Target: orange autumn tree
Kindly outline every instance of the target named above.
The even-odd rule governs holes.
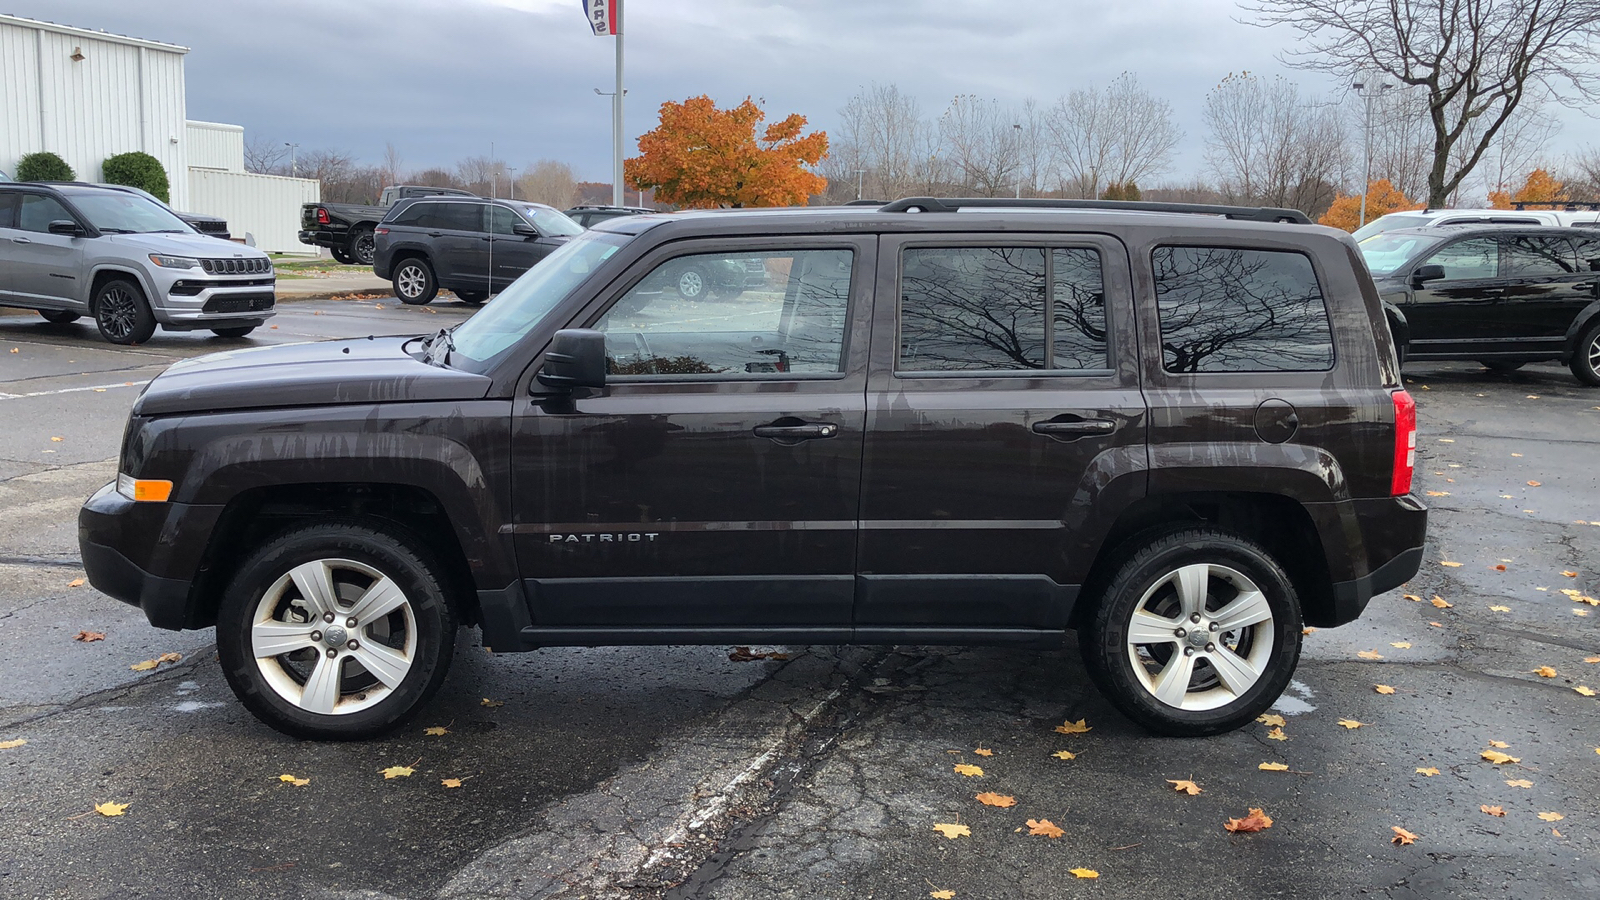
[[[1368,188],[1366,221],[1370,222],[1383,215],[1393,212],[1421,208],[1421,204],[1412,201],[1402,192],[1394,188],[1386,178],[1370,182]],[[1338,196],[1324,215],[1318,219],[1318,223],[1352,232],[1361,226],[1360,212],[1362,199],[1360,194],[1346,196]]]
[[[756,133],[766,114],[749,98],[733,109],[719,110],[708,96],[702,96],[661,104],[659,127],[638,139],[641,155],[624,161],[625,181],[636,190],[652,189],[657,201],[692,208],[797,206],[827,189],[827,180],[808,170],[827,156],[828,140],[824,131],[802,135],[807,119],[794,113]]]
[[[1537,168],[1528,174],[1521,189],[1513,196],[1503,189],[1490,192],[1489,196],[1491,208],[1500,209],[1511,209],[1514,202],[1537,203],[1547,204],[1564,203],[1570,199],[1563,182],[1559,181],[1543,168]]]

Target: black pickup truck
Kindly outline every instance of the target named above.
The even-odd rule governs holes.
[[[403,199],[436,195],[475,196],[468,191],[417,185],[385,186],[378,206],[332,203],[310,203],[302,206],[300,231],[298,237],[301,243],[329,248],[332,256],[339,262],[372,266],[375,250],[374,229],[393,205]]]

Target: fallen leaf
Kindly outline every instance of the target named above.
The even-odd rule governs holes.
[[[1578,572],[1564,570],[1561,574],[1565,577],[1574,578],[1578,576]]]
[[[1558,676],[1557,671],[1552,667],[1545,665],[1532,670],[1533,673],[1545,678],[1553,678]]]
[[[1589,664],[1600,664],[1600,656],[1595,656],[1591,657],[1585,657],[1583,661]]]
[[[64,442],[64,437],[54,436],[49,439],[53,442]]]
[[[1462,566],[1462,563],[1453,561],[1441,561],[1440,564],[1447,567],[1458,567]]]
[[[1426,777],[1432,777],[1438,775],[1440,771],[1437,767],[1420,767],[1415,769],[1416,773],[1424,775]]]
[[[1059,839],[1065,831],[1047,819],[1028,819],[1026,823],[1030,835],[1045,836],[1051,839]]]
[[[1096,870],[1081,867],[1068,870],[1078,878],[1083,879],[1097,879],[1100,873]]]
[[[159,661],[151,659],[129,665],[129,669],[136,671],[147,671],[155,669],[159,665]]]
[[[1443,443],[1455,443],[1454,439],[1439,439],[1438,442]]]
[[[291,774],[285,774],[279,775],[279,780],[285,783],[289,783],[297,787],[309,785],[311,779],[307,778],[298,778]]]
[[[976,755],[987,757],[993,757],[993,750],[986,748],[980,747],[973,750]]]
[[[1089,732],[1092,727],[1087,724],[1086,719],[1080,719],[1075,722],[1067,721],[1061,725],[1055,726],[1054,731],[1058,733],[1067,734],[1081,734]]]
[[[1062,750],[1051,754],[1053,757],[1064,760],[1071,760],[1076,758],[1076,754],[1070,751]]]
[[[1488,741],[1489,746],[1499,749],[1508,749],[1510,745],[1505,742],[1497,740]]]
[[[83,586],[86,582],[85,579],[80,577],[70,582],[67,586],[70,588],[75,588]]]
[[[1373,686],[1378,694],[1391,695],[1395,693],[1395,689],[1391,686],[1382,684],[1377,684]]]
[[[1403,641],[1391,642],[1392,647],[1400,649],[1411,649],[1411,642]]]
[[[1223,827],[1228,831],[1234,833],[1252,833],[1261,831],[1272,826],[1273,820],[1261,808],[1250,808],[1246,816],[1242,818],[1231,818]]]
[[[1287,741],[1288,737],[1281,727],[1274,727],[1268,730],[1267,737],[1268,739],[1280,741]]]
[[[9,352],[15,354],[20,352],[18,348],[12,347]]]
[[[1454,605],[1438,596],[1434,596],[1430,601],[1433,606],[1441,609],[1450,608]]]
[[[380,770],[386,780],[401,777],[409,777],[415,772],[412,767],[396,765]]]
[[[1315,627],[1306,627],[1302,629],[1302,635],[1309,635],[1313,633],[1317,630]]]
[[[1289,767],[1287,764],[1274,762],[1263,762],[1258,765],[1258,769],[1264,771],[1288,771]]]
[[[1588,611],[1586,610],[1575,608],[1571,610],[1572,614],[1582,617],[1585,617],[1589,615]]]
[[[1353,719],[1343,719],[1338,720],[1337,724],[1346,728],[1346,729],[1353,730],[1362,727],[1367,724]]]
[[[106,634],[103,632],[81,630],[74,636],[73,640],[80,642],[92,642],[105,640]]]
[[[1493,750],[1486,750],[1480,754],[1482,758],[1496,765],[1503,765],[1509,763],[1516,763],[1520,762],[1520,758],[1515,757]]]
[[[1427,496],[1439,497],[1446,496],[1450,496],[1449,492],[1428,490],[1426,493]]]
[[[1014,797],[991,792],[986,792],[976,795],[975,799],[987,806],[991,806],[1003,808],[1008,808],[1015,805],[1016,801]]]
[[[953,768],[956,773],[968,777],[982,777],[984,773],[983,769],[979,766],[967,764],[956,764]]]
[[[460,788],[462,785],[462,780],[458,778],[446,778],[441,780],[442,786],[448,789]]]
[[[1560,593],[1574,599],[1581,596],[1581,592],[1575,589],[1560,589],[1559,592]]]
[[[1282,727],[1286,725],[1286,720],[1280,714],[1267,713],[1257,717],[1256,721],[1262,724],[1268,725],[1270,727]]]
[[[1168,783],[1174,785],[1175,791],[1193,796],[1202,793],[1202,789],[1192,780],[1174,780],[1168,779]]]
[[[1573,689],[1581,695],[1587,697],[1592,697],[1596,696],[1596,692],[1592,689],[1583,685],[1579,685]]]
[[[124,815],[125,811],[130,804],[125,803],[106,802],[95,805],[94,810],[104,817],[115,817]]]
[[[1498,806],[1480,805],[1480,810],[1484,813],[1491,816],[1503,818],[1506,814],[1502,807]]]
[[[1412,594],[1405,594],[1403,599],[1409,600],[1413,602],[1422,602],[1422,598],[1420,596]]]
[[[13,749],[24,745],[29,742],[25,739],[18,739],[0,741],[0,750]]]
[[[1552,828],[1551,832],[1553,836],[1562,837],[1562,833],[1558,829]]]
[[[495,708],[504,706],[504,701],[499,701],[486,698],[482,698],[480,704],[483,707]]]
[[[1510,612],[1510,607],[1502,605],[1494,605],[1489,607],[1490,611],[1503,612]]]
[[[425,735],[432,736],[441,736],[448,733],[447,728],[442,726],[432,726],[424,729]]]
[[[934,823],[933,828],[949,839],[953,840],[963,836],[970,836],[971,832],[969,827],[965,825],[954,823]]]
[[[1440,628],[1444,627],[1442,623],[1434,621],[1430,621],[1428,624],[1432,627]]]
[[[1532,781],[1525,779],[1511,779],[1504,782],[1509,786],[1520,788],[1532,788]]]
[[[1383,656],[1376,651],[1368,650],[1358,651],[1357,656],[1362,659],[1375,660],[1384,658]]]
[[[1526,482],[1528,486],[1532,486],[1534,487],[1541,486],[1541,482],[1534,480],[1530,480]]]
[[[1413,844],[1418,835],[1398,826],[1391,826],[1395,836],[1391,840],[1392,843],[1404,846]]]
[[[953,900],[956,896],[955,891],[950,889],[932,890],[929,895],[932,900]]]
[[[1576,602],[1584,603],[1593,606],[1600,606],[1600,600],[1586,595],[1584,595],[1573,598]]]
[[[1493,567],[1496,571],[1504,572],[1507,571],[1506,565],[1502,564],[1498,564]]]
[[[1547,811],[1538,813],[1538,818],[1544,821],[1549,822],[1559,821],[1564,819],[1564,815],[1558,812]]]
[[[1511,453],[1511,456],[1519,458],[1523,456],[1523,454],[1519,453]]]

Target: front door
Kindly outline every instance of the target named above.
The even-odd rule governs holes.
[[[1430,353],[1464,353],[1497,336],[1499,308],[1505,289],[1498,273],[1499,243],[1495,236],[1467,238],[1445,246],[1422,263],[1443,266],[1445,278],[1425,282],[1414,289],[1411,301],[1402,307],[1408,323],[1410,336],[1408,356],[1420,356]]]
[[[532,225],[511,209],[495,205],[485,207],[489,220],[484,242],[488,256],[485,264],[492,271],[493,283],[490,289],[498,293],[561,244],[559,240],[541,236],[517,234],[514,229],[517,224]]]
[[[49,222],[76,219],[55,198],[43,194],[21,193],[15,197],[14,228],[0,228],[0,241],[7,242],[0,254],[6,257],[5,274],[8,285],[3,288],[17,301],[46,308],[74,308],[80,305],[76,298],[87,289],[79,283],[81,247],[86,238],[52,234],[48,230]]]
[[[884,237],[880,251],[885,261],[877,292],[864,473],[856,626],[861,641],[937,638],[939,630],[1010,629],[1019,633],[1065,627],[1077,585],[1092,553],[1077,544],[1095,530],[1085,517],[1120,492],[1127,501],[1144,492],[1146,407],[1140,391],[1126,250],[1115,240],[1089,235],[988,237]]]
[[[685,628],[702,640],[709,631],[822,639],[847,637],[854,594],[855,548],[865,410],[865,373],[874,243],[864,238],[689,242],[658,250],[567,327],[591,327],[607,334],[608,381],[598,396],[529,398],[519,401],[513,440],[515,545],[537,628],[623,642],[643,628],[657,639],[664,629]],[[762,259],[766,278],[734,300],[710,301],[679,296],[668,277],[687,256],[714,268],[731,260]]]

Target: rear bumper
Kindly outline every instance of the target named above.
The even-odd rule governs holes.
[[[1373,597],[1403,585],[1420,570],[1426,540],[1427,508],[1412,495],[1385,499],[1351,501],[1354,522],[1365,546],[1366,573],[1351,579],[1335,582],[1332,586],[1332,608],[1328,619],[1307,623],[1321,627],[1331,627],[1347,623],[1359,617]]]
[[[348,242],[348,233],[344,231],[337,232],[323,231],[302,231],[298,232],[298,238],[301,243],[330,248],[344,248]]]
[[[79,548],[88,580],[99,592],[142,609],[152,626],[174,630],[204,627],[211,623],[199,612],[192,590],[207,539],[220,514],[221,506],[170,503],[137,503],[116,492],[114,482],[104,486],[85,502],[79,513]]]

